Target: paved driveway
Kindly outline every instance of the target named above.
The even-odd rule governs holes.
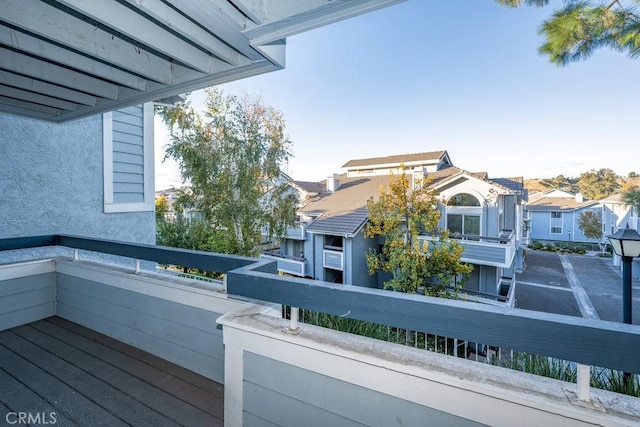
[[[555,253],[527,250],[526,257],[526,268],[516,276],[516,303],[518,308],[578,316],[596,318],[618,322],[622,322],[622,281],[620,273],[609,258],[602,258],[591,255],[566,255]],[[633,280],[633,324],[640,324],[640,282]]]

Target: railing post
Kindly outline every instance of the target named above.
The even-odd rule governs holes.
[[[577,375],[577,397],[580,401],[589,402],[590,400],[590,366],[577,363],[577,369],[576,367]]]
[[[291,307],[290,310],[290,325],[289,329],[292,331],[297,331],[298,327],[299,313],[299,308],[297,307]]]

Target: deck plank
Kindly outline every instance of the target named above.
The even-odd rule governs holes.
[[[87,338],[95,341],[147,364],[155,367],[197,387],[217,397],[215,399],[223,399],[224,395],[224,386],[194,372],[143,351],[93,330],[86,328],[75,323],[59,317],[52,317],[45,320]]]
[[[42,320],[29,325],[88,354],[138,378],[143,381],[156,387],[160,388],[189,405],[192,405],[222,420],[223,416],[223,397],[218,393],[211,393],[173,375],[169,372],[148,364],[138,359],[115,350],[104,344],[78,334],[46,320]]]
[[[130,397],[129,401],[138,403],[167,418],[166,422],[172,420],[176,423],[188,425],[222,425],[222,421],[218,418],[182,401],[160,389],[143,381],[138,378],[86,353],[31,326],[21,326],[11,330],[16,334],[38,346],[42,347],[69,363],[85,371],[90,372],[97,378]]]
[[[66,417],[52,405],[39,396],[29,388],[8,374],[4,369],[0,369],[0,396],[4,407],[11,410],[1,414],[0,422],[8,424],[14,421],[13,418],[7,419],[8,412],[30,412],[34,414],[50,414],[55,413],[56,425],[65,426],[76,426],[78,425]],[[4,360],[1,356],[0,360]]]
[[[79,425],[95,425],[102,422],[115,426],[125,426],[126,424],[95,403],[66,384],[11,350],[16,347],[21,348],[26,351],[31,351],[30,344],[19,337],[9,332],[1,334],[0,357],[2,361],[2,369],[23,384],[28,384],[32,391],[49,403],[55,405],[57,413],[59,410]],[[22,408],[18,411],[25,412],[27,408]]]
[[[7,331],[0,332],[0,342],[22,357],[36,364],[51,375],[63,380],[71,387],[88,398],[127,423],[134,425],[177,425],[156,412],[123,394],[115,388],[95,377],[86,371],[63,359],[51,352],[51,348],[46,349],[15,333],[20,328],[28,329],[27,325]],[[31,387],[35,385],[27,384]]]

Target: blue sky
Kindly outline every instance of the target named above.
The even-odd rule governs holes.
[[[535,177],[574,176],[591,169],[612,168],[617,174],[640,173],[638,128],[640,60],[627,59],[626,55],[602,49],[586,61],[559,68],[536,53],[542,39],[536,34],[540,24],[561,2],[552,0],[549,7],[508,9],[490,0],[462,0],[456,1],[412,0],[292,37],[287,40],[287,67],[283,70],[220,86],[227,93],[257,95],[284,114],[294,154],[286,170],[295,180],[320,181],[351,159],[447,149],[455,166],[471,171],[487,171],[490,177]],[[170,162],[160,163],[168,139],[163,125],[156,123],[156,189],[181,184],[176,166]],[[204,98],[202,92],[193,92],[194,106]]]

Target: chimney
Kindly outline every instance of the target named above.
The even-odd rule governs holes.
[[[582,194],[580,193],[576,193],[575,198],[576,203],[580,203],[584,202],[584,198]]]
[[[327,178],[326,183],[326,190],[329,192],[335,192],[340,186],[340,175],[336,173],[333,174],[333,175]]]
[[[424,185],[425,181],[426,178],[428,174],[427,169],[426,167],[422,167],[421,170],[414,170],[411,176],[412,180],[411,181],[411,186],[413,190],[414,189],[418,186],[417,185],[419,181],[421,185]]]

